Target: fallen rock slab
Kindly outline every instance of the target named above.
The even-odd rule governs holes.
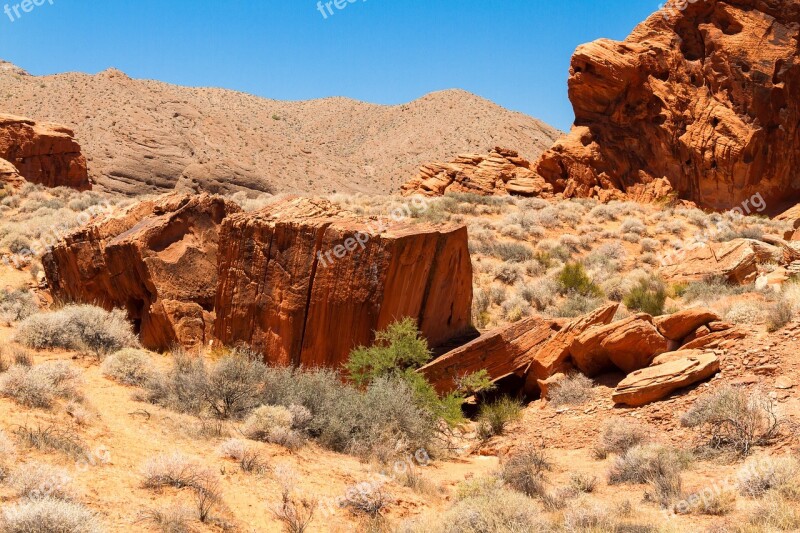
[[[719,331],[712,330],[712,333],[695,339],[682,346],[680,350],[701,349],[706,349],[727,348],[732,347],[737,341],[746,337],[746,331],[737,327]]]
[[[628,373],[648,366],[656,355],[666,352],[669,348],[668,340],[658,332],[650,314],[637,314],[608,325],[592,327],[576,338],[570,349],[573,363],[581,372],[590,377],[595,376],[614,367]]]
[[[529,365],[537,350],[561,328],[562,321],[534,316],[524,319],[516,323],[487,332],[469,343],[445,354],[419,370],[440,394],[447,393],[455,389],[458,379],[468,374],[485,369],[493,380],[510,374]]]
[[[701,327],[706,325],[712,322],[721,320],[718,314],[711,310],[704,308],[691,308],[676,313],[655,318],[655,323],[660,333],[669,340],[680,341]]]
[[[214,306],[218,311],[214,331],[219,342],[227,346],[245,345],[263,354],[267,363],[311,367],[340,367],[354,348],[372,344],[376,332],[403,318],[413,317],[432,348],[463,334],[470,328],[472,300],[472,269],[467,240],[467,229],[462,225],[435,226],[423,224],[388,223],[382,228],[378,222],[354,215],[325,200],[287,197],[255,213],[234,214],[222,224],[220,239],[219,283]]]
[[[539,390],[537,380],[545,380],[557,373],[562,372],[570,357],[570,348],[576,338],[591,327],[611,323],[620,305],[615,303],[606,305],[592,312],[571,321],[538,349],[528,367],[523,371],[526,376],[525,393],[532,394]]]
[[[662,258],[661,276],[671,282],[696,282],[711,277],[721,277],[730,283],[739,284],[754,283],[758,275],[758,265],[769,263],[780,263],[784,260],[782,248],[751,239],[736,239],[725,243],[699,243],[694,246],[666,254]]]
[[[720,369],[718,357],[712,353],[706,352],[698,353],[694,351],[685,355],[678,352],[664,358],[667,362],[636,371],[628,375],[617,387],[613,393],[612,398],[615,404],[623,404],[634,407],[642,406],[664,398],[673,392],[682,388],[707,379],[717,373]]]

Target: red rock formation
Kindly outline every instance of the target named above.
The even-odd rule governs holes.
[[[11,115],[0,114],[0,157],[10,162],[27,181],[51,187],[66,186],[81,190],[90,189],[91,185],[88,177],[86,161],[72,131],[62,126],[45,123],[37,123],[28,119]]]
[[[8,188],[12,190],[16,190],[26,183],[26,181],[19,173],[15,166],[4,159],[0,159],[0,189]]]
[[[432,347],[442,344],[469,329],[472,298],[472,270],[467,244],[467,229],[462,226],[433,227],[426,225],[390,224],[382,229],[377,222],[360,219],[323,200],[288,198],[272,205],[257,213],[232,216],[224,222],[220,238],[219,288],[216,297],[217,318],[214,335],[225,345],[246,344],[263,353],[269,363],[337,367],[343,363],[354,347],[371,344],[375,332],[404,317],[416,318],[421,331]]]
[[[704,308],[690,308],[676,313],[655,318],[655,323],[660,333],[669,340],[676,341],[680,341],[703,326],[722,319],[714,311]]]
[[[759,192],[773,211],[800,195],[800,49],[800,6],[797,1],[737,0],[706,0],[686,3],[683,11],[670,6],[646,19],[623,43],[604,39],[579,47],[572,58],[568,91],[576,114],[575,127],[540,158],[534,169],[565,196],[596,196],[604,199],[616,197],[622,191],[645,197],[668,195],[671,187],[680,197],[710,208],[732,209]]]
[[[155,350],[166,350],[177,344],[193,346],[210,341],[214,316],[213,307],[217,284],[217,251],[220,222],[229,215],[239,211],[239,207],[216,196],[203,195],[197,196],[170,195],[156,200],[139,203],[120,214],[100,219],[68,236],[43,258],[46,276],[53,296],[62,300],[91,303],[108,308],[124,308],[138,327],[143,346]]]
[[[491,379],[495,380],[528,367],[537,351],[562,326],[561,321],[534,316],[486,333],[465,345],[448,352],[419,370],[439,393],[448,393],[455,388],[460,377],[483,370],[487,371]]]
[[[784,252],[782,248],[751,239],[736,239],[722,243],[707,243],[668,254],[662,257],[660,273],[663,278],[671,282],[693,282],[712,277],[720,277],[733,284],[744,284],[753,283],[759,275],[759,265],[770,263],[784,263]]]
[[[420,194],[431,196],[440,196],[448,192],[470,193],[484,195],[504,195],[511,194],[523,196],[537,196],[546,197],[552,194],[552,187],[532,171],[530,162],[520,157],[516,151],[496,147],[487,155],[472,154],[460,155],[449,163],[433,163],[421,166],[419,175],[402,186],[403,195]]]

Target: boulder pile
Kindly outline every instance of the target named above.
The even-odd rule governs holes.
[[[136,204],[120,214],[104,216],[67,237],[43,258],[45,273],[54,298],[125,309],[138,328],[144,347],[164,351],[178,345],[190,347],[215,343],[231,346],[246,345],[262,353],[268,363],[339,367],[353,348],[373,342],[375,332],[406,316],[416,319],[429,344],[435,347],[469,331],[472,300],[472,269],[465,226],[434,226],[391,223],[374,231],[372,222],[346,212],[328,201],[286,197],[255,213],[243,213],[238,206],[216,195],[172,195]]]
[[[711,310],[696,308],[656,318],[646,314],[636,314],[614,322],[618,304],[611,304],[568,322],[532,317],[517,323],[485,334],[466,345],[450,352],[419,370],[442,392],[454,390],[462,377],[479,369],[486,369],[493,380],[500,380],[513,373],[524,379],[526,394],[546,396],[552,384],[570,373],[579,372],[592,377],[607,372],[621,372],[627,376],[618,386],[613,397],[617,404],[642,405],[665,397],[675,390],[706,379],[719,370],[718,356],[711,350],[729,348],[745,334],[742,330],[724,322]]]
[[[86,161],[72,131],[63,126],[47,123],[37,123],[27,118],[4,114],[0,114],[0,185],[5,184],[15,188],[21,186],[26,181],[51,187],[64,186],[82,190],[90,189],[91,185],[88,175]]]

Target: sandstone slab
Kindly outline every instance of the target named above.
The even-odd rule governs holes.
[[[701,281],[710,277],[721,277],[731,283],[740,284],[754,283],[758,275],[758,265],[766,263],[783,262],[783,252],[781,248],[751,239],[736,239],[725,243],[698,243],[681,250],[665,255],[662,260],[661,275],[671,282],[690,282]]]
[[[696,331],[700,327],[722,319],[714,311],[704,308],[690,308],[676,313],[655,318],[655,323],[660,333],[670,340],[679,341]]]

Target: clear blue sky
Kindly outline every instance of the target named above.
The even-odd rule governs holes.
[[[574,118],[565,90],[570,56],[578,44],[602,37],[623,39],[637,23],[658,8],[658,0],[357,0],[325,19],[317,9],[317,0],[214,1],[210,0],[37,0],[46,2],[12,22],[0,11],[0,56],[36,74],[76,71],[95,73],[113,65],[136,78],[151,78],[184,85],[225,87],[271,98],[296,100],[332,96],[345,96],[377,103],[393,104],[410,101],[430,91],[452,88],[466,89],[509,108],[535,116],[565,130]],[[0,7],[17,5],[22,0],[0,0]]]

